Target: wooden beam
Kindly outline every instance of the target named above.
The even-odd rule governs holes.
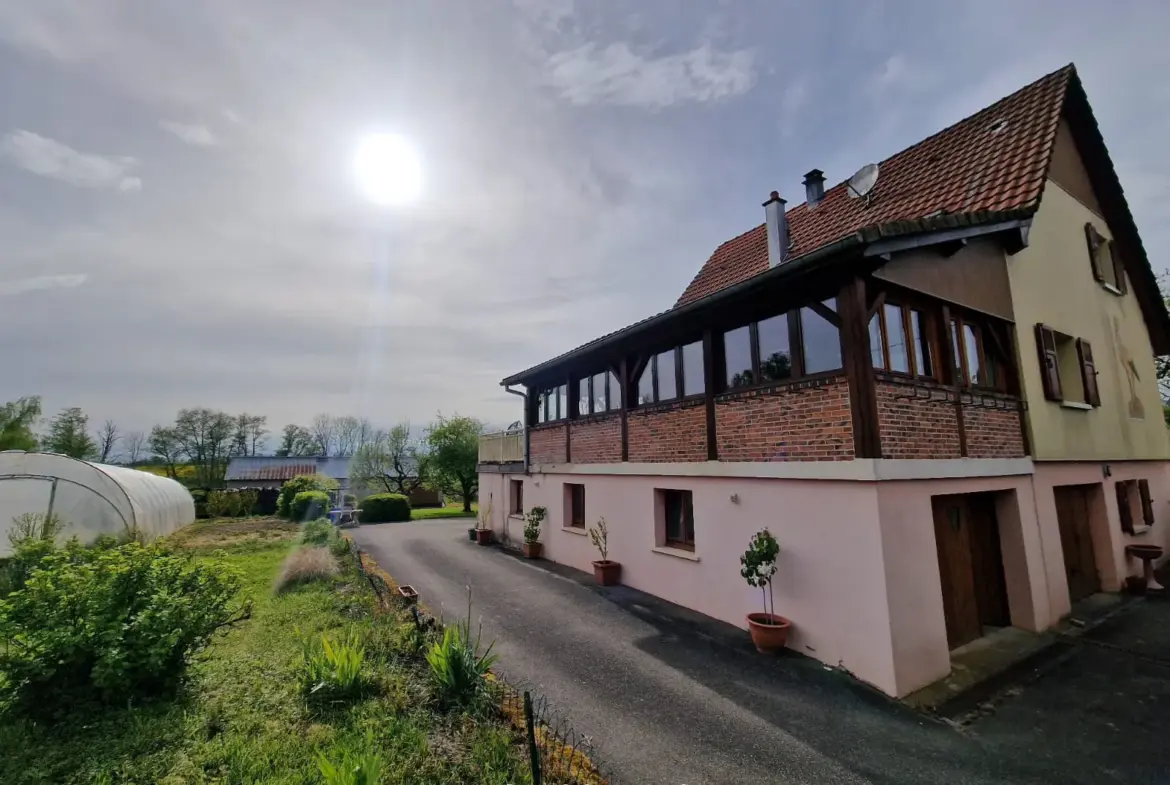
[[[961,457],[967,457],[967,443],[962,404],[962,392],[963,386],[962,379],[956,375],[956,366],[958,361],[954,354],[954,341],[951,334],[951,315],[949,306],[944,304],[941,309],[942,317],[941,329],[943,334],[941,343],[942,357],[945,367],[945,373],[940,377],[949,383],[955,394],[955,410],[960,452]]]
[[[619,370],[620,404],[621,442],[621,462],[628,462],[628,420],[627,416],[629,392],[629,380],[627,359],[624,355],[620,361]]]
[[[865,280],[858,276],[843,287],[838,296],[838,307],[841,320],[841,334],[844,365],[849,387],[855,458],[881,458],[881,449],[876,392],[876,379],[872,365],[870,353]]]
[[[702,340],[704,363],[704,399],[706,418],[706,431],[707,459],[713,461],[718,460],[718,452],[714,395],[715,391],[715,372],[714,339],[712,330],[709,328],[704,331]]]
[[[868,309],[866,315],[866,319],[867,331],[869,322],[885,302],[886,296],[886,291],[880,291]]]
[[[841,319],[840,315],[824,305],[820,302],[812,302],[807,306],[832,324],[836,327],[841,328]]]
[[[968,245],[968,238],[957,238],[943,243],[938,246],[939,253],[945,257],[952,257]]]

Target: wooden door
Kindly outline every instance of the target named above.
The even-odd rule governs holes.
[[[1066,574],[1071,602],[1076,601],[1100,591],[1100,582],[1095,560],[1090,530],[1089,503],[1092,486],[1061,486],[1054,489],[1059,528]]]
[[[953,649],[982,636],[984,626],[1008,626],[1010,622],[997,521],[994,512],[994,496],[990,494],[962,494],[934,497],[932,503],[948,644]]]
[[[972,551],[972,565],[979,618],[982,626],[1001,627],[1011,626],[997,516],[995,514],[995,498],[992,493],[971,494],[968,499],[969,527]]]

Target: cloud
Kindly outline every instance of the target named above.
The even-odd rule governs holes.
[[[10,281],[0,281],[0,296],[9,296],[22,294],[34,291],[58,288],[72,288],[82,285],[89,277],[84,274],[65,274],[61,275],[38,276]]]
[[[141,190],[142,186],[142,182],[140,178],[136,177],[123,177],[118,184],[118,189],[122,192],[137,192]]]
[[[167,120],[163,120],[158,123],[160,127],[187,144],[195,146],[214,146],[220,143],[218,139],[206,126],[188,124]]]
[[[709,43],[704,43],[689,51],[678,54],[650,57],[635,53],[627,42],[616,42],[602,48],[592,42],[550,57],[550,83],[571,103],[580,105],[599,103],[660,109],[679,103],[711,101],[746,93],[756,80],[754,53],[750,50],[718,51]]]
[[[15,165],[31,173],[68,183],[78,187],[103,188],[117,188],[123,191],[138,190],[142,182],[136,177],[127,177],[127,173],[136,165],[135,159],[128,157],[112,157],[83,153],[62,143],[26,130],[18,130],[8,133],[0,142],[0,153]]]

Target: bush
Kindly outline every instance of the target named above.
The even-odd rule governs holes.
[[[329,511],[329,495],[323,491],[305,491],[298,493],[294,497],[289,509],[290,518],[295,521],[307,521],[324,516]]]
[[[335,529],[328,519],[324,518],[318,518],[307,522],[302,526],[301,533],[301,541],[306,544],[315,545],[326,545],[335,535]]]
[[[381,781],[382,761],[373,749],[374,745],[372,739],[368,739],[363,747],[349,747],[339,750],[336,761],[322,753],[317,753],[318,766],[326,785],[378,785]]]
[[[362,510],[360,518],[362,523],[376,523],[410,521],[411,515],[411,508],[408,498],[402,494],[385,493],[368,496],[364,499],[361,506]]]
[[[339,487],[336,481],[322,475],[316,474],[297,476],[284,483],[279,492],[277,503],[277,514],[285,518],[293,518],[292,511],[292,504],[297,494],[306,491],[324,491],[335,490]]]
[[[156,696],[174,688],[182,674],[190,656],[207,644],[215,630],[233,618],[232,599],[241,587],[237,575],[221,565],[195,563],[190,558],[173,555],[160,546],[145,547],[137,543],[97,549],[83,548],[74,540],[64,549],[45,555],[32,567],[22,587],[0,602],[0,639],[20,643],[0,648],[0,684],[8,685],[10,708],[48,710],[86,696],[123,704],[131,696]]]
[[[362,671],[365,655],[365,651],[356,635],[351,635],[347,640],[334,642],[324,634],[319,639],[309,638],[304,639],[302,651],[301,686],[306,695],[327,699],[339,699],[355,696],[363,690],[366,684]]]
[[[287,557],[275,582],[275,591],[279,593],[298,585],[316,580],[328,580],[339,573],[337,561],[326,548],[316,547],[304,547],[293,552]]]
[[[339,559],[346,557],[350,554],[350,543],[338,533],[329,544],[329,549],[332,555]]]

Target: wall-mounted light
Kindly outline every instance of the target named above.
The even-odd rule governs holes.
[[[740,504],[740,500],[739,495],[734,493],[730,495],[730,499],[731,503],[736,504]]]
[[[1112,473],[1110,465],[1106,463],[1102,465],[1103,477],[1107,478],[1111,477]]]

